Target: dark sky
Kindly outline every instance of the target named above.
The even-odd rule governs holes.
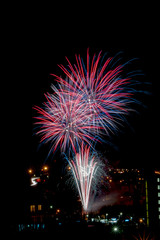
[[[87,47],[89,47],[91,56],[101,50],[105,53],[108,52],[110,56],[114,56],[118,51],[123,51],[124,59],[127,60],[134,58],[138,58],[136,65],[136,69],[141,69],[144,73],[143,81],[147,81],[152,84],[150,88],[152,96],[142,97],[142,101],[146,105],[145,109],[139,108],[139,115],[128,116],[128,121],[133,130],[125,125],[122,132],[112,138],[115,148],[104,145],[100,148],[106,152],[106,157],[110,159],[113,164],[120,161],[120,165],[128,167],[160,167],[158,159],[159,121],[159,98],[158,94],[159,76],[159,47],[158,20],[155,6],[146,6],[135,5],[121,10],[99,6],[99,8],[95,7],[94,10],[84,8],[74,11],[63,8],[57,5],[53,7],[53,12],[44,11],[36,9],[29,14],[24,23],[20,26],[20,19],[11,25],[11,29],[8,39],[8,46],[11,50],[7,56],[11,64],[11,72],[7,89],[9,88],[11,99],[11,104],[13,103],[12,123],[10,133],[9,144],[11,150],[7,152],[11,159],[16,159],[11,164],[11,169],[24,169],[33,162],[44,161],[49,150],[49,146],[44,146],[38,150],[39,138],[33,137],[33,119],[34,113],[32,109],[33,105],[41,105],[44,100],[44,93],[50,90],[50,86],[54,79],[50,76],[50,72],[59,75],[62,73],[56,64],[66,64],[65,55],[69,58],[71,62],[75,61],[74,54],[80,54],[85,60]]]
[[[7,134],[6,166],[9,170],[8,175],[10,179],[7,183],[6,189],[8,193],[8,206],[12,212],[15,203],[13,218],[16,213],[16,208],[20,209],[19,205],[23,202],[24,183],[26,168],[31,165],[42,164],[48,154],[49,146],[43,146],[38,151],[39,139],[33,136],[33,117],[34,113],[31,108],[35,105],[41,105],[44,100],[44,93],[50,90],[50,86],[53,80],[49,73],[61,74],[57,64],[66,64],[65,55],[73,62],[75,53],[80,54],[85,60],[87,47],[90,48],[91,55],[100,51],[107,52],[113,57],[118,51],[123,51],[125,59],[137,58],[139,59],[137,67],[145,73],[144,80],[152,83],[151,90],[152,96],[142,98],[147,108],[139,108],[139,115],[129,116],[128,120],[133,130],[125,125],[122,132],[112,138],[114,147],[104,145],[97,148],[103,151],[111,164],[116,167],[135,167],[160,168],[159,154],[159,48],[159,21],[155,6],[148,5],[126,5],[120,9],[119,6],[104,6],[100,5],[90,6],[82,5],[72,8],[59,5],[46,10],[43,6],[38,5],[30,8],[22,24],[23,12],[21,10],[21,16],[15,14],[14,18],[10,19],[8,28],[6,28],[7,34],[6,45],[4,49],[9,68],[6,74],[6,81],[5,101],[7,104],[6,110],[8,115],[7,122],[8,136]],[[8,106],[8,96],[10,101]],[[11,206],[11,196],[13,201]]]
[[[93,26],[87,30],[85,25],[79,25],[72,29],[67,25],[59,28],[37,28],[32,32],[29,44],[30,52],[30,59],[28,67],[31,95],[31,108],[35,105],[41,106],[42,102],[45,101],[44,95],[47,91],[51,92],[50,84],[54,82],[54,78],[50,76],[50,72],[61,76],[62,73],[57,64],[66,64],[65,55],[69,58],[71,62],[75,62],[74,54],[80,54],[85,61],[86,55],[86,51],[89,46],[91,54],[98,53],[101,49],[104,53],[108,52],[113,57],[118,51],[123,51],[124,59],[138,58],[136,65],[132,68],[141,69],[144,73],[144,77],[139,80],[151,83],[150,87],[146,88],[151,92],[151,96],[142,95],[140,99],[146,108],[135,106],[140,113],[130,115],[127,119],[131,127],[124,125],[121,132],[117,135],[112,137],[113,147],[106,144],[99,148],[105,152],[107,157],[114,166],[131,167],[159,167],[160,165],[157,159],[158,145],[158,133],[159,129],[157,112],[158,108],[158,70],[158,58],[157,54],[158,48],[158,35],[155,29],[148,25],[143,18],[140,22],[136,22],[132,21],[130,25],[125,25],[115,26],[115,30],[111,31],[107,26],[107,22],[101,22],[101,24]],[[44,161],[49,150],[49,145],[43,146],[37,151],[40,138],[32,137],[31,154],[29,162],[40,159]],[[32,118],[35,113],[32,110]],[[33,125],[31,127],[33,131]]]

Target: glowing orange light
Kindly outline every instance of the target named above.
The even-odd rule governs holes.
[[[142,223],[143,221],[142,217],[141,219],[140,217],[139,222]]]
[[[60,213],[60,209],[56,209],[58,210],[55,212]]]
[[[47,171],[49,169],[47,168],[49,167],[45,166],[44,165],[43,170]]]

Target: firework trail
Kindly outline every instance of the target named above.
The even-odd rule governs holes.
[[[70,161],[69,162],[75,181],[79,194],[83,207],[83,208],[86,212],[88,209],[89,199],[91,190],[91,186],[94,178],[96,177],[96,173],[98,168],[98,162],[95,161],[95,157],[93,155],[91,158],[90,153],[90,147],[86,146],[83,146],[83,143],[82,143],[80,152],[75,154],[75,159]]]

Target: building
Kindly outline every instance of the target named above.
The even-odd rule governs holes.
[[[101,204],[98,210],[94,212],[93,211],[87,214],[86,221],[98,221],[102,223],[109,224],[119,223],[123,225],[152,227],[157,227],[160,222],[160,171],[152,171],[152,175],[145,172],[144,169],[115,169],[109,168],[107,176],[102,176],[102,182],[107,182],[107,189],[105,183],[105,190],[102,190],[103,199],[101,198]],[[31,168],[27,170],[26,178],[25,209],[25,216],[24,223],[31,228],[35,230],[42,229],[40,230],[46,229],[47,226],[65,221],[69,221],[69,219],[82,219],[81,211],[82,212],[81,204],[78,197],[75,193],[75,189],[72,189],[70,185],[66,189],[66,183],[68,180],[68,176],[66,176],[66,171],[63,175],[58,171],[56,167],[51,168],[51,166],[44,166],[38,169]],[[19,224],[19,231],[23,231],[24,227],[24,224]],[[69,173],[70,168],[66,169]]]
[[[44,165],[46,166],[38,167],[34,168],[33,166],[26,171],[25,202],[24,210],[25,208],[25,217],[24,221],[28,226],[28,224],[37,230],[37,225],[39,229],[49,224],[53,223],[57,221],[61,221],[65,218],[70,218],[77,214],[81,212],[81,207],[80,203],[77,198],[73,194],[73,189],[67,188],[66,182],[68,181],[68,176],[60,171],[55,162],[54,165],[50,166]],[[70,169],[66,170],[70,172]],[[21,228],[23,228],[23,223]],[[71,191],[71,193],[68,192]]]
[[[146,198],[146,226],[149,227],[155,231],[159,228],[160,224],[160,204],[159,206],[160,200],[160,182],[159,184],[160,176],[160,171],[158,170],[151,169],[147,169],[145,173],[145,180]]]
[[[107,178],[108,184],[108,190],[106,193],[106,199],[113,195],[113,199],[110,201],[109,205],[106,200],[106,207],[105,204],[101,210],[102,215],[105,215],[107,213],[110,219],[114,218],[121,219],[121,221],[135,225],[146,224],[146,194],[145,183],[144,170],[142,169],[109,169]]]
[[[160,171],[159,170],[155,170],[156,180],[157,186],[156,191],[157,189],[157,192],[156,196],[157,194],[157,200],[156,198],[158,205],[157,203],[158,207],[157,205],[158,220],[158,224],[160,225]]]

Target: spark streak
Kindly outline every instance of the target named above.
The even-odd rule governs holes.
[[[76,184],[79,194],[83,207],[83,208],[86,212],[88,208],[90,194],[91,190],[91,186],[93,181],[93,179],[95,176],[98,168],[97,164],[99,164],[95,161],[94,156],[90,158],[90,147],[86,146],[84,147],[82,142],[81,151],[80,153],[76,153],[75,157],[75,161],[69,161],[70,166],[72,170],[72,171]]]
[[[76,152],[76,149],[82,141],[86,142],[89,145],[91,145],[91,141],[96,140],[96,136],[95,131],[100,128],[98,124],[91,122],[92,114],[82,101],[81,96],[77,94],[75,99],[72,93],[66,95],[60,90],[53,87],[54,94],[46,94],[47,103],[44,104],[44,109],[37,106],[33,107],[38,112],[40,116],[34,118],[38,119],[37,120],[36,124],[40,125],[40,130],[36,133],[42,135],[41,142],[47,142],[51,141],[52,145],[51,150],[54,152],[60,144],[61,151],[65,152],[67,148]]]
[[[65,79],[54,74],[50,74],[57,78],[55,79],[67,93],[71,93],[81,95],[81,103],[85,105],[89,110],[93,117],[89,119],[94,124],[98,125],[104,130],[107,135],[117,129],[117,125],[124,120],[124,115],[128,114],[131,110],[130,105],[134,101],[133,96],[134,91],[132,87],[133,83],[131,77],[125,76],[124,71],[124,66],[127,64],[115,66],[113,57],[109,57],[101,67],[100,63],[101,57],[101,52],[98,54],[97,59],[95,53],[90,63],[89,49],[87,52],[87,63],[85,67],[83,60],[80,56],[75,55],[76,59],[76,64],[72,65],[70,61],[66,57],[68,64],[68,69],[62,65],[58,65],[65,74]]]

